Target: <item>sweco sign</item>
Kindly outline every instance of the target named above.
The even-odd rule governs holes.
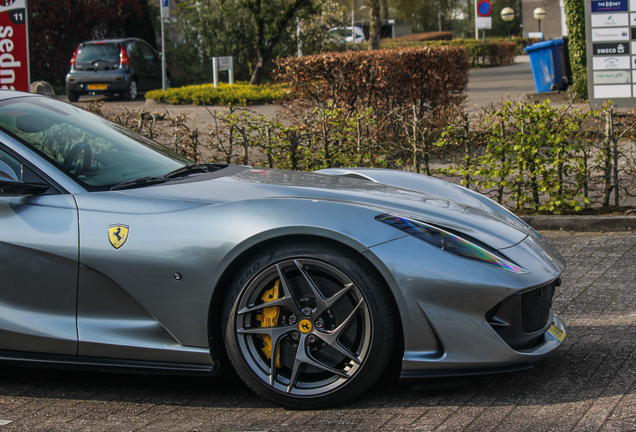
[[[16,90],[29,92],[30,86],[28,36],[26,4],[26,0],[0,0],[0,89],[7,90]]]

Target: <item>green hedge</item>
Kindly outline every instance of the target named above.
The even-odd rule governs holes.
[[[233,85],[221,83],[216,88],[211,84],[195,85],[184,87],[167,89],[165,92],[161,90],[154,90],[146,93],[146,97],[160,102],[168,102],[172,104],[219,105],[243,105],[251,103],[268,103],[285,98],[289,93],[288,87],[283,84],[273,84],[251,85],[246,82],[238,82]]]
[[[519,55],[524,53],[523,49],[527,46],[528,40],[524,38],[517,38],[513,40],[503,39],[487,39],[485,43],[480,40],[468,39],[455,39],[448,41],[409,41],[385,39],[382,43],[382,48],[389,49],[413,47],[464,46],[468,53],[472,66],[483,65],[489,65],[494,66],[514,63],[514,55]]]
[[[570,91],[577,99],[584,100],[588,98],[587,65],[586,40],[585,17],[585,10],[583,0],[565,0],[566,21],[568,29],[568,48],[573,79],[573,82]]]

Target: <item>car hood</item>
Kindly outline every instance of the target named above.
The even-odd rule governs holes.
[[[238,166],[232,166],[213,173],[192,176],[187,179],[147,187],[117,191],[117,193],[162,199],[192,201],[221,205],[239,201],[259,201],[261,205],[267,205],[266,201],[273,199],[307,199],[323,201],[334,201],[376,209],[379,215],[386,213],[408,217],[466,234],[496,249],[508,248],[520,242],[528,236],[530,228],[518,218],[486,198],[450,183],[422,175],[393,170],[354,169],[340,170],[324,170],[314,173],[268,169],[255,169]]]

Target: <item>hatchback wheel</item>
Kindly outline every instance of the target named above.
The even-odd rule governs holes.
[[[72,102],[78,102],[79,98],[79,94],[75,92],[69,91],[67,91],[67,96],[69,101]]]
[[[135,80],[131,80],[127,90],[125,91],[123,95],[125,100],[128,100],[135,101],[138,95],[138,90],[137,83]]]

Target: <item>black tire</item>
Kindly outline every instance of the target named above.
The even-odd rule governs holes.
[[[132,101],[136,100],[139,94],[138,91],[138,87],[137,83],[135,79],[132,79],[127,89],[123,94],[123,96],[124,100],[128,100]]]
[[[377,270],[354,251],[343,246],[320,240],[301,242],[286,242],[258,253],[242,268],[233,282],[225,302],[223,314],[223,333],[228,356],[236,372],[251,389],[279,404],[295,409],[315,409],[337,404],[356,397],[369,388],[380,376],[387,366],[393,351],[395,336],[395,312],[389,289]],[[266,312],[277,316],[276,320],[270,320],[271,326],[264,325]],[[273,293],[275,299],[267,302],[262,299]],[[268,357],[267,341],[264,335],[269,335],[270,348]],[[278,296],[274,295],[278,283]]]
[[[78,102],[79,98],[79,94],[75,92],[69,91],[67,91],[67,97],[70,102]]]

